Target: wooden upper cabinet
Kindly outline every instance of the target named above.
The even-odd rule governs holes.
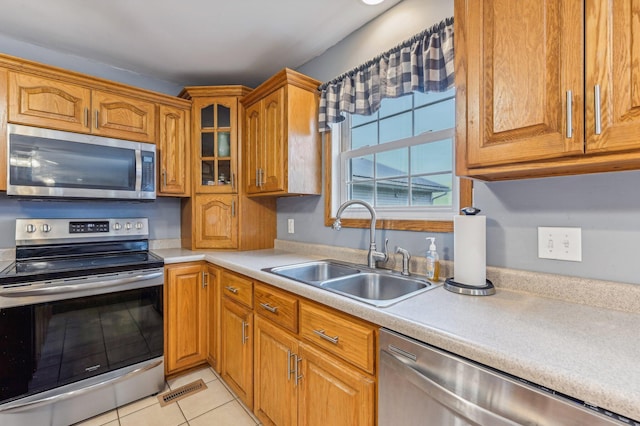
[[[92,94],[93,133],[103,136],[140,141],[144,142],[155,143],[155,104],[153,103],[122,95],[94,90]]]
[[[638,137],[640,133],[640,43],[640,0],[617,1],[591,0],[586,2],[586,90],[586,151],[595,153],[638,149],[640,145]],[[597,107],[600,111],[599,116],[596,112]],[[599,90],[599,102],[596,96]]]
[[[265,82],[241,100],[246,109],[245,115],[244,162],[246,166],[244,170],[246,191],[250,195],[283,196],[321,193],[321,148],[317,122],[318,118],[319,94],[317,89],[320,82],[288,69],[284,69]]]
[[[91,90],[86,87],[33,75],[9,72],[9,109],[8,120],[12,122],[69,131],[86,133],[90,131]]]
[[[456,32],[456,82],[459,112],[466,106],[466,135],[458,133],[458,139],[466,142],[466,166],[473,167],[536,160],[583,153],[581,113],[583,78],[581,4],[575,1],[549,0],[526,0],[515,3],[509,0],[469,1],[456,1]],[[570,91],[572,98],[572,137],[567,137],[567,98]],[[464,115],[457,115],[460,122]]]
[[[155,143],[155,103],[123,95],[92,89],[86,86],[34,75],[9,72],[9,109],[8,120],[11,122],[74,132],[87,133],[116,138]]]
[[[640,1],[611,2],[604,0],[529,0],[514,2],[507,0],[489,0],[485,1],[455,0],[456,124],[456,174],[490,180],[600,172],[640,168],[640,140],[636,137],[640,130],[640,49],[635,42],[640,36]]]
[[[159,167],[158,180],[158,195],[187,196],[191,195],[190,184],[190,178],[191,172],[189,166],[190,155],[189,134],[189,124],[190,110],[166,105],[159,105],[159,129],[157,153]]]

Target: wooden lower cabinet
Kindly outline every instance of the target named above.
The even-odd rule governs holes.
[[[330,425],[334,426],[369,425],[375,425],[375,380],[347,364],[327,355],[319,350],[302,342],[299,347],[299,355],[301,362],[299,373],[301,377],[298,398],[298,425]]]
[[[241,400],[251,409],[253,408],[253,310],[235,302],[223,296],[221,318],[221,359],[222,363],[221,376]]]
[[[297,335],[281,328],[273,323],[259,308],[256,301],[254,357],[254,412],[264,425],[375,425],[375,394],[376,390],[375,377],[336,357],[299,339]],[[345,330],[350,328],[352,324],[344,322],[341,327]],[[255,287],[264,290],[264,285],[258,283]],[[280,308],[275,304],[272,309]]]
[[[295,373],[298,349],[298,339],[287,332],[256,315],[255,326],[255,341],[254,350],[255,354],[254,397],[254,412],[264,425],[298,425],[298,388]]]
[[[201,262],[165,265],[164,307],[165,317],[165,371],[167,375],[201,364],[206,361],[207,349],[207,288],[203,271],[204,266]]]
[[[221,372],[220,366],[221,334],[220,330],[221,312],[220,277],[220,269],[208,263],[205,267],[205,278],[207,281],[207,295],[208,299],[207,318],[208,333],[207,360],[209,364],[217,373]]]

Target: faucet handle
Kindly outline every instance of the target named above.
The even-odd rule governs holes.
[[[385,238],[384,248],[383,252],[384,256],[384,262],[386,262],[387,261],[389,256],[388,255],[388,245],[389,239],[387,238]]]

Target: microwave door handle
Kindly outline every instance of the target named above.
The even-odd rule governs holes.
[[[135,184],[135,190],[138,194],[141,190],[142,186],[142,153],[140,148],[139,148],[135,150],[135,171],[136,175]]]
[[[134,282],[150,280],[163,276],[163,271],[146,274],[136,275],[130,277],[99,281],[92,283],[75,284],[55,286],[41,285],[30,285],[11,287],[0,290],[0,297],[44,296],[81,291],[120,286]]]
[[[517,426],[520,424],[515,422],[490,411],[467,400],[434,381],[422,372],[412,368],[410,361],[402,360],[397,356],[382,349],[380,353],[381,357],[380,362],[393,370],[397,374],[410,382],[418,388],[423,391],[440,404],[476,424],[485,425],[490,424],[493,426]]]

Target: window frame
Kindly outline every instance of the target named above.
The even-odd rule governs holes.
[[[450,220],[394,219],[378,218],[376,225],[376,229],[411,231],[418,231],[444,233],[449,233],[453,232],[453,216]],[[333,170],[334,156],[331,131],[326,131],[322,134],[324,149],[324,157],[325,161],[324,172],[325,214],[325,226],[331,226],[335,220],[335,217],[332,213],[333,198],[334,194],[333,187]],[[473,206],[473,181],[466,178],[460,177],[458,187],[459,207]],[[341,218],[342,227],[357,228],[369,228],[371,221],[367,218]],[[453,132],[454,150],[455,150],[456,142],[455,137],[456,133],[455,128]],[[339,156],[340,152],[334,155]]]

